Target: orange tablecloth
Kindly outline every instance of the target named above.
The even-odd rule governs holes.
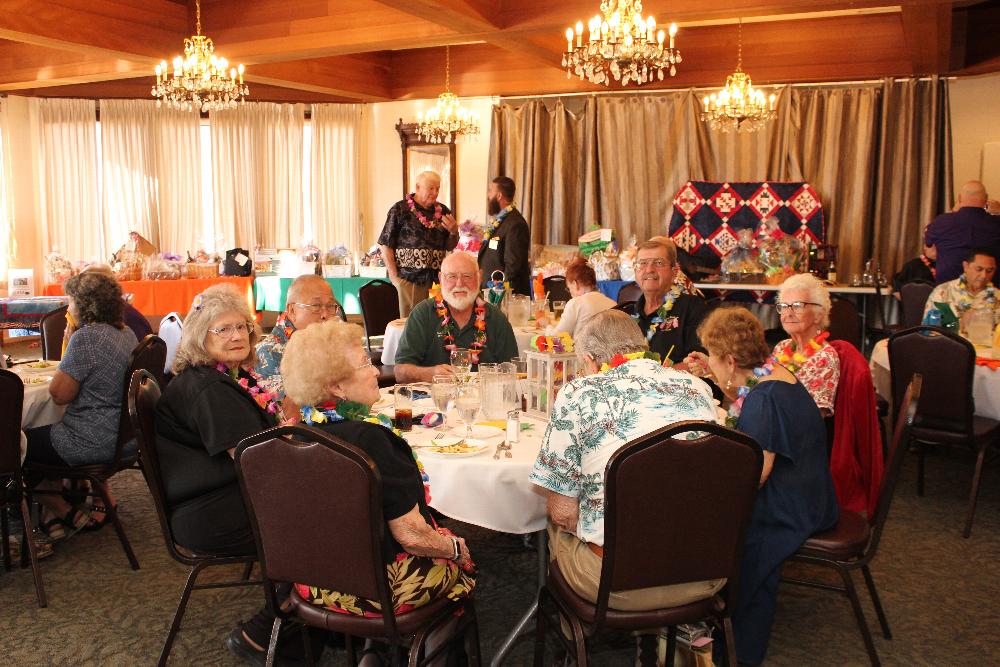
[[[120,282],[123,292],[133,295],[132,305],[144,315],[162,316],[174,311],[184,316],[188,311],[195,296],[211,285],[230,282],[246,295],[251,311],[254,311],[253,277],[219,277],[215,278],[195,279],[125,281]],[[58,284],[45,285],[44,292],[45,296],[59,296],[64,294],[62,285]]]

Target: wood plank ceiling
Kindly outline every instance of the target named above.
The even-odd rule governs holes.
[[[379,101],[435,97],[444,87],[444,45],[451,45],[451,90],[462,96],[510,96],[603,90],[574,78],[569,80],[560,65],[565,28],[598,12],[598,0],[202,0],[202,28],[215,42],[218,54],[246,65],[252,100],[297,101]],[[793,82],[850,80],[934,74],[976,74],[1000,70],[1000,2],[946,2],[935,0],[895,0],[896,4],[866,0],[646,0],[643,10],[663,24],[676,20],[680,27],[677,44],[685,58],[676,76],[652,87],[719,86],[735,66],[737,18],[744,21],[744,67],[759,85]],[[0,0],[0,92],[39,96],[148,98],[154,64],[180,53],[184,38],[194,32],[194,0]]]

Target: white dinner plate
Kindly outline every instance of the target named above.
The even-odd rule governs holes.
[[[50,382],[53,376],[45,375],[34,375],[21,378],[23,382],[26,386],[39,385],[44,384]]]
[[[477,424],[472,426],[472,438],[482,440],[505,435],[505,430],[493,426]],[[455,425],[447,431],[454,436],[464,437],[466,433],[466,426],[459,420],[451,422]]]
[[[456,438],[446,436],[436,439],[437,444],[424,445],[419,448],[419,456],[427,456],[439,458],[460,458],[474,456],[484,453],[489,449],[489,445],[481,440]],[[449,451],[449,449],[458,446],[462,448],[458,451]]]
[[[51,372],[56,369],[59,364],[57,361],[37,361],[17,365],[13,368],[20,371],[30,373],[38,373]]]

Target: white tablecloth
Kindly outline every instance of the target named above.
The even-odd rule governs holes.
[[[53,424],[60,420],[65,410],[65,406],[56,405],[49,392],[49,382],[38,384],[25,384],[22,412],[21,456],[23,460],[27,442],[22,430]],[[25,379],[35,377],[51,377],[56,372],[54,367],[43,370],[35,370],[22,365],[14,367],[13,371]]]
[[[504,440],[503,434],[487,439],[490,448],[478,456],[451,458],[421,454],[421,448],[416,451],[430,479],[431,506],[447,516],[469,523],[497,531],[520,534],[535,532],[544,529],[546,524],[546,500],[527,479],[540,449],[547,422],[521,415],[522,423],[532,423],[532,429],[520,431],[519,441],[512,444],[512,458],[506,458],[502,453],[499,461],[493,458],[496,445]],[[413,445],[426,444],[434,437],[435,431],[415,425],[411,432],[402,434]],[[452,410],[448,416],[449,430],[460,436],[464,427],[456,412]],[[430,400],[417,401],[415,412],[433,410]]]
[[[1000,370],[993,370],[987,367],[977,365],[974,372],[973,396],[975,405],[975,414],[984,417],[995,419],[1000,419]],[[872,352],[870,365],[875,389],[879,394],[887,399],[891,399],[891,378],[888,354],[888,340],[882,340],[875,345]],[[992,356],[990,352],[977,347],[977,354],[981,356]]]
[[[394,365],[396,354],[405,324],[405,318],[392,321],[387,325],[383,342],[382,365]],[[533,326],[524,326],[522,327],[513,327],[519,355],[523,357],[524,353],[528,348],[532,337],[543,332]]]

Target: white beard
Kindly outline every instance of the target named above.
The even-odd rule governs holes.
[[[470,290],[463,296],[456,296],[454,292],[446,291],[443,295],[446,302],[454,309],[461,311],[468,309],[474,304],[478,296],[478,292],[474,290]]]

